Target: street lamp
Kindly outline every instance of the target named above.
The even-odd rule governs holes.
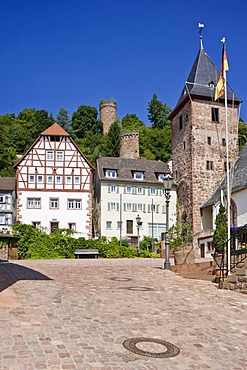
[[[164,269],[169,270],[170,270],[170,258],[169,253],[170,255],[169,244],[168,232],[169,228],[169,206],[171,195],[171,190],[173,182],[173,177],[169,174],[168,174],[164,177],[163,181],[164,185],[164,193],[166,200],[166,223],[165,242],[165,258]]]
[[[137,245],[138,257],[140,257],[140,251],[139,236],[139,231],[140,227],[142,224],[141,218],[138,214],[136,218],[137,227],[137,231],[138,241],[137,239],[138,244]]]

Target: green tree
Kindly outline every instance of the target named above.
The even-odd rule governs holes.
[[[72,115],[72,127],[74,131],[74,134],[79,138],[84,138],[87,132],[90,132],[92,136],[93,135],[97,133],[102,133],[103,128],[101,120],[97,120],[98,113],[96,108],[95,107],[87,106],[79,106],[79,107],[76,112],[75,111]]]
[[[240,117],[238,128],[238,134],[239,146],[239,150],[241,150],[243,146],[244,146],[247,141],[247,125]]]
[[[224,206],[220,203],[219,212],[216,217],[215,224],[216,228],[213,237],[213,244],[216,252],[224,252],[226,247],[228,231],[227,220],[226,210]]]
[[[102,155],[108,157],[119,157],[120,153],[121,143],[121,127],[119,119],[116,119],[111,126],[107,134],[104,135],[104,137],[102,147]]]
[[[141,128],[145,127],[144,123],[138,118],[136,114],[127,114],[122,120],[122,129],[125,131],[131,130],[136,131],[134,130],[138,131]]]
[[[148,104],[148,109],[147,107],[148,113],[148,120],[152,123],[152,127],[161,129],[164,128],[167,122],[167,118],[171,111],[171,108],[158,99],[157,95],[153,93],[153,97],[152,99]]]
[[[56,116],[56,120],[59,125],[66,131],[69,131],[71,122],[68,112],[69,111],[64,108],[60,108]]]

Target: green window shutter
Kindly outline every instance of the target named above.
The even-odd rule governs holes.
[[[135,209],[135,206],[133,202],[132,206],[132,210],[134,213]]]
[[[110,211],[110,203],[108,201],[108,211]]]
[[[144,203],[143,205],[143,212],[146,212],[145,208],[146,210],[146,205]]]
[[[136,213],[137,209],[137,204],[134,204],[134,210]]]
[[[124,194],[126,194],[126,186],[124,186]]]
[[[156,213],[159,213],[159,205],[156,205]]]
[[[151,206],[152,205],[148,204],[148,213],[152,212],[151,211]]]
[[[112,187],[108,186],[108,193],[110,193],[111,188]]]
[[[117,186],[116,191],[118,194],[119,192],[119,186]]]
[[[150,188],[148,188],[148,195],[150,195]]]
[[[166,206],[164,205],[162,205],[162,213],[165,214],[166,212]]]
[[[146,189],[147,188],[143,187],[143,195],[145,195]]]
[[[123,204],[124,211],[126,211],[126,203]]]
[[[119,210],[119,203],[116,203],[116,208],[118,212]]]

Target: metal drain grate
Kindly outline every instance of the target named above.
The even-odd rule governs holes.
[[[173,357],[177,356],[180,352],[179,348],[176,346],[170,343],[163,340],[152,338],[146,338],[140,337],[138,338],[134,338],[128,339],[123,342],[124,347],[130,351],[136,354],[149,357],[156,358],[166,358]],[[138,348],[137,344],[141,342],[157,343],[166,347],[166,351],[164,352],[156,352],[158,353],[153,352],[145,351]]]

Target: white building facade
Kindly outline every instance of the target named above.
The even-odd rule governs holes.
[[[140,241],[145,235],[157,240],[161,240],[161,233],[166,232],[166,202],[164,194],[163,177],[170,172],[168,165],[161,161],[154,161],[143,159],[111,158],[100,158],[97,162],[96,187],[95,186],[96,205],[98,213],[98,232],[100,236],[105,236],[108,240],[116,236],[119,240],[126,239],[133,243],[137,242],[138,231],[137,226],[136,217],[140,216],[142,224],[139,229]],[[173,225],[176,221],[176,191],[174,187],[171,192],[171,197],[169,205],[169,227]]]
[[[53,232],[57,229],[70,229],[75,231],[75,237],[81,237],[90,238],[92,235],[92,180],[93,168],[76,145],[68,133],[57,124],[55,123],[43,132],[29,149],[25,155],[19,160],[15,166],[17,174],[17,222],[21,223],[30,224],[43,228],[49,233]]]
[[[0,232],[5,233],[9,233],[11,230],[11,225],[15,223],[15,214],[16,192],[16,179],[11,177],[0,177]]]

